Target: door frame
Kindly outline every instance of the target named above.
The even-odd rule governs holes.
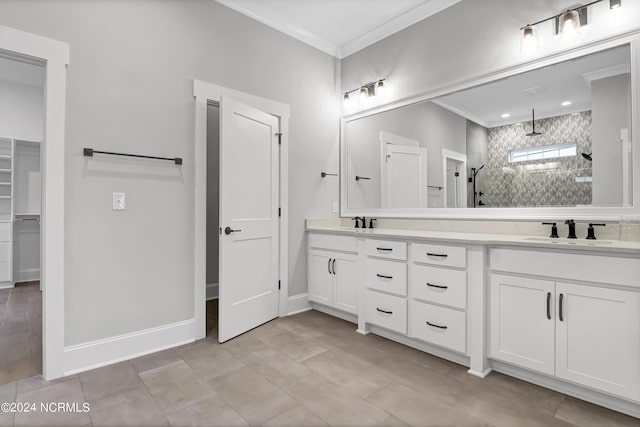
[[[466,208],[468,203],[467,180],[467,155],[448,149],[444,148],[442,150],[442,162],[443,194],[444,207],[447,208],[448,200],[447,189],[448,191],[447,180],[447,160],[449,159],[463,163],[463,171],[461,175],[462,184],[462,191],[463,197],[459,195],[458,197],[459,201],[463,201],[465,206],[461,207]]]
[[[0,25],[0,52],[42,61],[45,67],[46,82],[44,90],[45,101],[44,134],[41,150],[42,205],[41,210],[41,280],[43,292],[42,312],[43,332],[43,376],[47,381],[64,375],[65,354],[64,349],[64,276],[65,256],[64,245],[65,205],[64,190],[66,90],[66,69],[69,64],[70,50],[68,44],[48,38]]]
[[[196,340],[206,338],[206,208],[207,186],[207,137],[206,133],[207,105],[210,101],[220,103],[222,96],[227,96],[279,118],[281,138],[279,166],[279,185],[281,213],[279,231],[279,264],[278,268],[281,287],[279,297],[279,317],[288,315],[288,169],[289,140],[288,135],[290,112],[289,105],[217,85],[193,79],[193,95],[195,99],[195,133],[194,168],[195,182],[194,219],[194,334]]]

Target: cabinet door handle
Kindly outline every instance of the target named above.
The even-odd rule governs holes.
[[[438,257],[445,258],[449,256],[446,254],[431,253],[427,252],[426,255],[429,256],[434,257]]]
[[[390,252],[394,250],[391,248],[385,248],[377,247],[376,249],[379,251],[388,251]]]
[[[394,312],[390,311],[383,310],[378,307],[379,308],[376,308],[377,311],[385,314],[394,314],[392,313]]]
[[[446,326],[434,324],[428,321],[425,323],[429,326],[441,329],[448,329],[448,327]]]
[[[448,289],[448,286],[442,285],[438,285],[427,282],[426,285],[430,287],[441,289]]]
[[[559,319],[560,321],[564,321],[563,314],[563,295],[562,292],[559,296]]]
[[[375,274],[378,276],[376,277],[387,279],[393,279],[393,276],[388,276],[379,274]]]
[[[547,315],[547,319],[550,320],[551,318],[550,308],[551,294],[549,291],[547,294],[547,303],[546,307]]]
[[[331,263],[332,259],[330,257],[328,260],[328,270],[329,274],[332,274],[331,267]]]
[[[335,265],[336,263],[336,259],[333,259],[332,265],[332,269],[333,275],[336,275]]]

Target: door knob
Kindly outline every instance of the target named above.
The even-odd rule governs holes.
[[[228,225],[224,230],[225,234],[228,235],[234,232],[240,232],[243,230],[237,229],[238,230],[231,229]]]

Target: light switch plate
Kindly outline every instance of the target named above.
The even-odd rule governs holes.
[[[113,210],[125,210],[126,206],[125,200],[126,198],[125,193],[114,192],[113,195]]]
[[[339,203],[338,201],[334,201],[333,204],[333,208],[332,206],[333,212],[334,213],[338,213],[339,209]]]

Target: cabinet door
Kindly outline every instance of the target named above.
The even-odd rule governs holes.
[[[564,283],[556,283],[557,305],[562,297],[562,314],[559,306],[556,318],[556,376],[600,390],[636,400],[640,399],[640,293]]]
[[[555,326],[554,311],[554,282],[549,281],[492,274],[490,278],[490,357],[512,363],[533,370],[554,375],[555,342],[554,331]]]
[[[321,303],[327,305],[332,305],[333,295],[333,276],[331,270],[333,259],[332,254],[328,252],[314,250],[310,250],[309,253],[308,289],[310,301]]]
[[[336,261],[332,268],[334,275],[335,286],[334,291],[335,299],[334,301],[336,308],[355,314],[357,313],[358,293],[358,278],[357,257],[352,255],[333,254]]]

